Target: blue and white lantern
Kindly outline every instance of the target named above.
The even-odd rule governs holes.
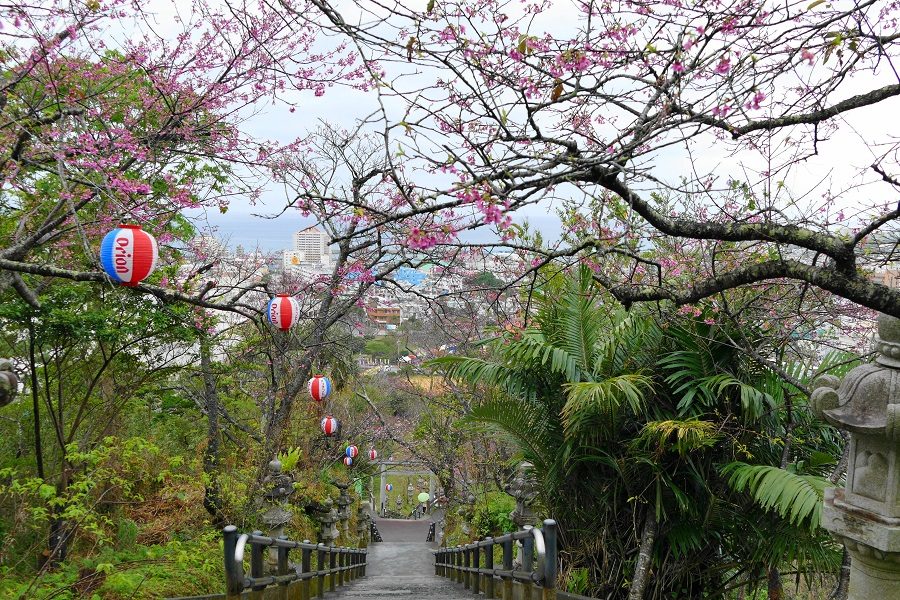
[[[283,331],[287,331],[299,321],[300,313],[300,306],[297,299],[287,294],[279,294],[270,300],[267,306],[267,318],[269,322]]]
[[[323,375],[315,375],[308,381],[308,390],[311,396],[315,401],[320,402],[329,396],[332,390],[332,385],[329,378]]]
[[[109,277],[124,286],[133,287],[152,273],[158,260],[158,247],[154,236],[142,230],[140,225],[124,224],[108,233],[102,240],[100,251],[100,258],[102,267]]]

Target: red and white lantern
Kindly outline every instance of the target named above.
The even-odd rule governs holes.
[[[299,321],[300,311],[299,302],[293,297],[287,294],[279,294],[270,300],[267,306],[267,319],[274,325],[283,331],[287,331]]]
[[[321,428],[323,432],[326,436],[331,437],[336,435],[339,429],[340,425],[338,420],[332,416],[329,415],[324,417],[321,421]]]
[[[345,451],[345,455],[350,458],[355,458],[358,454],[358,450],[357,446],[353,445],[351,445],[347,447]]]
[[[353,464],[353,460],[351,457],[347,456],[345,458],[344,456],[343,462],[346,466],[350,466]]]
[[[152,273],[157,262],[158,256],[158,247],[154,236],[142,230],[140,225],[128,224],[123,224],[108,233],[102,240],[100,251],[100,258],[102,267],[109,277],[124,286],[133,287]]]
[[[370,461],[373,461],[377,459],[377,451],[373,448],[369,450],[368,456]]]
[[[392,484],[386,484],[385,487],[385,491],[390,492],[394,489],[393,488]]]
[[[329,396],[332,390],[332,385],[329,378],[323,375],[315,375],[308,381],[308,390],[310,395],[315,401],[320,402]]]

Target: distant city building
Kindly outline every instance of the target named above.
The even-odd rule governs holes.
[[[330,262],[331,256],[329,249],[330,238],[327,233],[316,227],[310,227],[294,233],[294,250],[302,253],[302,262],[315,263]]]
[[[871,278],[874,282],[891,287],[900,287],[900,268],[886,268],[872,274]]]
[[[402,319],[401,308],[398,306],[379,306],[375,307],[367,308],[367,314],[370,320],[378,324],[387,325],[396,325],[400,323]]]
[[[283,253],[283,268],[287,270],[293,267],[300,267],[306,260],[306,256],[305,252],[297,250],[285,250]]]

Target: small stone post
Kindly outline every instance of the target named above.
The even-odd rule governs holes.
[[[384,515],[388,505],[389,500],[386,493],[386,478],[385,474],[386,470],[386,465],[383,463],[379,465],[380,485],[380,503],[378,513]]]
[[[536,515],[531,508],[537,496],[538,488],[529,475],[533,465],[526,460],[519,464],[515,476],[507,486],[505,491],[516,500],[516,508],[508,515],[520,530],[533,525]],[[517,568],[522,566],[522,542],[516,541],[516,555],[514,563]]]
[[[268,490],[264,492],[263,500],[269,507],[262,515],[262,519],[269,529],[269,537],[276,538],[284,535],[284,528],[291,520],[293,515],[286,502],[288,497],[294,493],[293,480],[291,476],[281,472],[282,463],[276,458],[271,461],[268,466],[269,472],[263,481]],[[274,566],[278,561],[277,548],[269,547],[269,563]]]
[[[340,530],[344,535],[344,539],[348,539],[348,525],[351,514],[349,508],[352,503],[352,500],[348,493],[348,489],[351,483],[335,483],[335,485],[340,491],[337,501],[337,514],[340,524]]]
[[[823,527],[846,546],[852,558],[849,594],[849,600],[877,600],[900,597],[900,319],[881,314],[878,318],[878,334],[874,345],[878,355],[874,362],[859,366],[850,371],[842,381],[831,375],[820,376],[814,383],[810,401],[813,411],[833,425],[850,432],[849,458],[845,489],[826,488],[822,523]]]
[[[369,523],[370,519],[369,515],[365,508],[364,504],[360,503],[357,512],[357,524],[356,531],[358,540],[358,547],[362,548],[368,546],[368,543],[370,527]]]
[[[13,363],[7,359],[0,359],[0,409],[13,401],[18,391],[19,380],[14,371]]]
[[[318,542],[328,546],[333,546],[338,533],[334,523],[338,520],[337,513],[333,506],[334,502],[329,498],[325,500],[323,507],[319,512],[317,516],[320,523],[320,528]]]

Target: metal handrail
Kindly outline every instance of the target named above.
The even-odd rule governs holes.
[[[229,525],[223,529],[225,575],[226,579],[226,599],[239,598],[245,589],[258,591],[272,585],[287,585],[293,582],[304,582],[319,577],[319,596],[324,595],[325,576],[330,576],[329,585],[330,591],[350,580],[365,575],[367,563],[367,551],[362,548],[337,547],[314,544],[306,540],[302,542],[265,536],[259,530],[248,534],[239,534],[235,526]],[[277,573],[267,575],[264,571],[263,551],[266,547],[277,549]],[[289,552],[294,549],[302,550],[302,562],[291,567],[289,560]],[[250,545],[250,575],[245,574],[244,563],[246,545]],[[316,552],[316,570],[311,570],[312,551]]]
[[[555,598],[558,560],[557,551],[557,525],[555,520],[544,520],[542,528],[529,528],[451,548],[443,548],[435,551],[435,573],[462,583],[476,594],[484,591],[486,598],[494,598],[495,578],[499,578],[504,586],[503,598],[511,597],[513,581],[517,581],[528,586],[538,585],[542,588],[544,600]],[[513,543],[522,541],[522,554],[521,569],[515,569],[513,563]],[[494,568],[494,547],[500,545],[503,549],[503,563],[501,568]]]

